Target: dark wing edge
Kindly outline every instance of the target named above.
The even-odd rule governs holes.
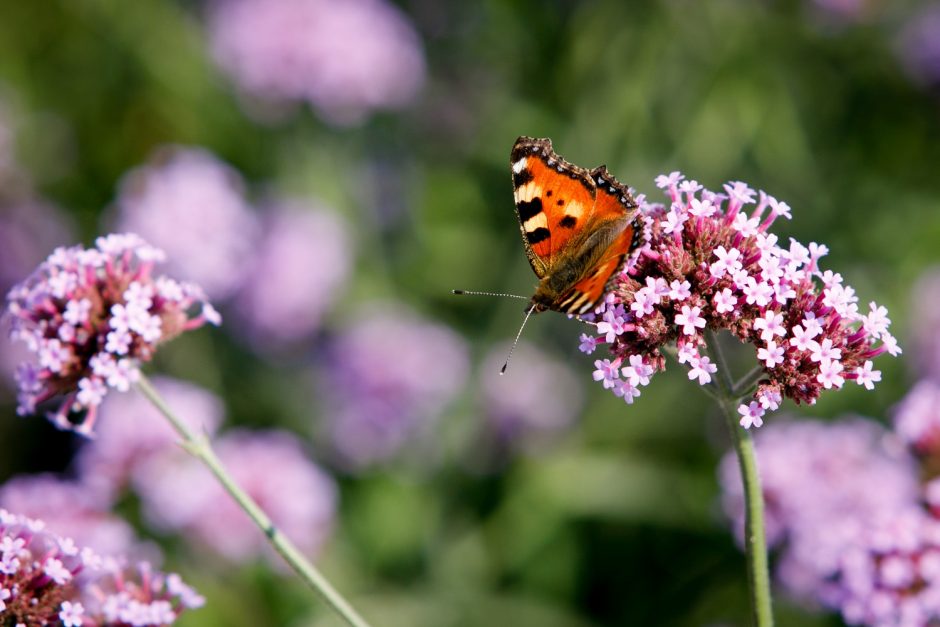
[[[606,165],[602,165],[595,168],[589,173],[598,190],[607,194],[613,197],[623,206],[625,213],[629,214],[638,210],[638,205],[630,191],[629,187],[619,182],[607,169]]]
[[[594,179],[591,171],[568,161],[554,152],[551,139],[547,138],[535,138],[527,136],[519,136],[513,146],[511,153],[511,165],[517,164],[522,158],[534,155],[542,157],[547,166],[555,168],[559,173],[566,173],[570,176],[579,180],[592,195],[594,190]]]

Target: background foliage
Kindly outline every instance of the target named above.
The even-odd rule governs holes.
[[[408,0],[397,3],[422,40],[428,75],[415,100],[402,110],[378,112],[355,124],[333,124],[302,104],[259,118],[209,54],[205,5],[191,2],[82,0],[31,2],[0,1],[0,97],[15,133],[15,160],[40,196],[61,208],[85,243],[107,228],[121,178],[164,145],[202,146],[241,172],[255,198],[271,193],[318,199],[349,223],[354,268],[316,335],[289,355],[266,355],[241,342],[237,325],[192,334],[167,347],[151,369],[203,385],[224,398],[227,424],[293,430],[340,483],[340,511],[318,563],[377,625],[729,625],[747,622],[744,562],[717,507],[716,464],[726,445],[717,409],[677,369],[656,380],[631,407],[591,382],[592,359],[577,352],[578,324],[553,313],[530,320],[525,339],[572,368],[586,396],[569,429],[502,449],[480,435],[486,412],[483,357],[512,337],[521,318],[518,302],[451,297],[452,287],[528,294],[534,283],[523,253],[512,208],[507,154],[517,135],[549,136],[566,159],[591,167],[604,162],[619,179],[654,197],[653,176],[677,169],[715,190],[726,180],[743,180],[790,203],[795,219],[775,226],[777,234],[829,245],[830,262],[862,296],[888,306],[903,347],[914,280],[940,258],[940,107],[936,90],[940,75],[913,75],[903,64],[904,32],[926,5],[910,2],[714,1],[481,1],[454,3]],[[473,370],[427,434],[392,459],[355,472],[335,462],[318,436],[326,411],[313,400],[326,346],[364,308],[380,316],[395,301],[456,330],[469,344]],[[177,538],[162,536],[166,562],[208,597],[207,607],[184,616],[180,625],[326,625],[334,622],[296,581],[257,562],[232,567],[191,552]],[[57,431],[41,419],[18,420],[8,388],[0,405],[0,481],[22,473],[69,471],[72,454],[90,443]],[[883,419],[913,378],[903,360],[884,360],[885,382],[872,393],[852,386],[812,407],[785,410],[826,418],[852,411]],[[780,600],[780,625],[839,624]],[[507,373],[510,386],[528,376],[523,363]],[[133,501],[120,512],[140,524]]]

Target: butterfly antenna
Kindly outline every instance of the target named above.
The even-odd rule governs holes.
[[[535,309],[535,305],[533,304],[527,308],[525,317],[518,331],[515,339],[510,349],[509,353],[505,362],[501,369],[500,374],[504,374],[507,369],[514,350],[517,345],[527,321]]]
[[[513,294],[478,291],[471,291],[455,289],[451,292],[456,295],[479,295],[483,296],[506,297],[529,300],[529,297]]]

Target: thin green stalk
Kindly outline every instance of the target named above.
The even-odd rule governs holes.
[[[191,454],[202,461],[225,489],[265,535],[272,546],[307,584],[312,588],[352,627],[369,627],[369,625],[348,602],[312,564],[308,561],[294,544],[274,526],[271,520],[258,505],[233,479],[214,452],[206,435],[196,433],[172,411],[146,377],[142,375],[136,386],[167,419],[182,439],[182,445]]]
[[[764,504],[754,445],[750,432],[742,428],[738,423],[736,408],[742,400],[735,386],[731,383],[730,372],[721,350],[718,335],[709,331],[708,343],[716,358],[716,364],[724,376],[718,378],[725,383],[719,385],[717,399],[726,420],[738,461],[744,490],[745,508],[745,534],[744,541],[754,624],[758,627],[772,627],[773,623],[771,588],[765,535]],[[747,382],[748,375],[738,383]]]
[[[736,398],[747,396],[751,390],[764,376],[764,368],[760,365],[756,365],[751,371],[740,378],[731,388],[732,395]]]

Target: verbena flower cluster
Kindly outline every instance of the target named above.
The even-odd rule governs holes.
[[[146,471],[154,458],[179,452],[178,435],[155,407],[140,394],[119,394],[109,396],[101,405],[95,428],[95,440],[81,447],[73,461],[81,482],[94,488],[96,492],[117,500],[125,488],[138,489],[138,482],[150,480]],[[192,383],[157,374],[149,378],[151,383],[165,401],[194,432],[213,437],[224,419],[225,411],[222,399],[211,392]]]
[[[212,3],[209,18],[209,34],[214,54],[219,63],[248,94],[266,101],[306,100],[330,123],[344,125],[360,124],[374,110],[401,108],[413,100],[425,77],[425,62],[421,44],[412,23],[393,4],[382,0],[346,0],[339,2],[324,0],[228,0]]]
[[[87,434],[92,431],[98,407],[110,389],[125,390],[139,377],[139,363],[150,360],[158,345],[187,330],[209,323],[219,324],[220,318],[197,286],[154,274],[154,265],[163,259],[163,253],[132,234],[114,234],[97,238],[95,248],[57,248],[30,277],[10,290],[6,314],[12,322],[11,337],[24,343],[38,361],[23,363],[18,370],[19,401],[18,414],[34,414],[39,404],[63,396],[59,409],[49,416],[59,427]]]
[[[940,2],[925,3],[909,17],[899,37],[898,50],[903,65],[913,79],[927,87],[935,88],[940,86],[940,29]]]
[[[583,393],[580,380],[566,364],[531,343],[519,342],[513,352],[514,376],[510,378],[499,374],[511,347],[507,344],[494,347],[483,359],[480,369],[480,394],[487,428],[497,445],[504,447],[530,447],[570,426],[582,407]]]
[[[31,199],[16,199],[11,202],[0,201],[0,291],[5,294],[9,288],[29,274],[49,251],[60,245],[73,241],[73,226],[60,210],[50,204],[40,200]]]
[[[144,520],[156,529],[179,533],[195,547],[217,553],[230,560],[251,560],[263,555],[279,563],[280,558],[269,551],[263,535],[235,505],[206,469],[177,445],[177,436],[159,413],[141,394],[111,395],[101,406],[95,441],[83,447],[76,460],[80,480],[117,500],[124,489],[132,489],[139,499]],[[214,436],[213,448],[238,484],[265,510],[276,526],[292,538],[306,554],[315,554],[331,533],[338,505],[338,490],[334,480],[307,455],[302,442],[294,435],[278,430],[251,431],[232,430]],[[151,381],[165,401],[185,418],[192,430],[214,435],[224,419],[224,402],[207,390],[186,382],[158,376]]]
[[[870,420],[855,418],[829,424],[809,421],[780,421],[759,432],[754,439],[761,466],[763,496],[767,505],[768,545],[779,550],[776,575],[781,585],[791,596],[836,610],[848,624],[884,627],[901,627],[940,624],[940,436],[940,385],[927,381],[919,383],[896,409],[892,432]],[[722,462],[720,473],[725,507],[740,538],[744,522],[744,502],[736,458],[730,452]]]
[[[184,610],[202,606],[205,600],[182,581],[178,575],[159,573],[143,562],[129,568],[114,558],[103,558],[90,549],[77,546],[74,541],[46,530],[42,521],[12,514],[0,508],[0,623],[7,625],[82,627],[162,626],[173,624]]]
[[[29,274],[50,250],[73,240],[74,226],[69,218],[55,206],[41,197],[27,171],[18,164],[13,150],[15,142],[16,129],[4,94],[0,94],[0,295],[5,295],[10,287]],[[0,396],[6,397],[8,388],[12,391],[13,376],[17,365],[22,359],[20,347],[12,343],[4,333],[0,333]]]
[[[106,222],[120,232],[134,232],[167,253],[166,272],[180,279],[191,280],[202,287],[215,304],[230,305],[239,338],[261,355],[279,357],[301,347],[320,327],[331,307],[340,297],[352,266],[353,249],[346,220],[328,205],[313,198],[283,198],[266,190],[263,202],[251,203],[252,191],[238,171],[204,148],[165,146],[157,149],[148,161],[127,173],[122,179],[113,219]],[[0,244],[4,240],[0,218]]]
[[[80,545],[91,549],[101,556],[125,556],[142,557],[155,560],[158,556],[157,549],[140,543],[132,526],[112,512],[115,500],[107,493],[80,480],[67,479],[48,473],[15,476],[0,486],[0,508],[34,519],[41,519],[50,531],[70,538]]]
[[[767,230],[778,217],[790,218],[790,206],[737,181],[724,185],[724,193],[711,192],[677,172],[657,177],[656,185],[664,190],[671,204],[650,203],[639,197],[643,242],[628,261],[627,269],[595,314],[598,336],[582,334],[581,350],[591,354],[600,343],[607,343],[613,358],[596,360],[594,378],[630,404],[655,373],[666,368],[665,347],[674,345],[679,363],[687,364],[689,378],[707,386],[718,371],[714,358],[708,355],[705,331],[727,330],[743,342],[753,344],[764,375],[750,401],[739,406],[742,427],[759,426],[766,411],[777,409],[784,397],[800,403],[814,403],[823,389],[840,389],[848,379],[869,389],[882,377],[871,359],[885,351],[895,356],[901,352],[889,329],[887,310],[873,302],[861,310],[854,290],[843,282],[841,274],[819,268],[819,261],[829,250],[823,245],[811,242],[808,247],[791,238],[787,246]]]
[[[317,330],[332,304],[341,296],[352,266],[351,243],[346,223],[337,213],[315,202],[284,200],[267,204],[264,208],[263,234],[236,298],[237,319],[254,347],[268,351],[296,345]]]
[[[84,442],[75,460],[76,477],[67,479],[49,474],[16,476],[0,486],[0,507],[46,521],[47,528],[105,556],[133,556],[157,562],[160,548],[138,540],[131,526],[111,511],[132,490],[139,502],[142,520],[152,529],[180,534],[194,547],[230,560],[249,561],[263,556],[279,566],[282,559],[269,549],[264,537],[203,466],[178,445],[178,436],[159,412],[142,394],[118,394],[107,397],[99,409],[94,441]],[[275,525],[293,539],[305,554],[315,555],[333,530],[339,496],[335,480],[309,457],[300,438],[280,430],[248,431],[239,428],[214,437],[214,450],[241,487],[265,510]],[[213,435],[224,419],[224,407],[220,398],[197,385],[158,375],[150,380],[167,404],[177,410],[193,431]]]
[[[350,470],[358,470],[392,458],[408,445],[427,435],[444,408],[460,390],[469,370],[468,348],[462,338],[448,327],[427,320],[403,307],[383,303],[373,305],[353,317],[349,326],[333,340],[319,384],[327,420],[326,429],[338,462]]]
[[[246,198],[245,182],[238,171],[205,149],[174,146],[165,146],[156,151],[148,162],[131,170],[122,178],[116,203],[116,231],[136,233],[167,253],[166,268],[175,276],[198,283],[213,300],[228,298],[237,290],[245,275],[244,264],[258,246],[259,226],[256,214]]]
[[[940,317],[940,268],[934,266],[922,274],[911,291],[910,310],[908,322],[910,351],[908,363],[918,377],[940,380]]]
[[[305,554],[314,555],[330,535],[338,504],[338,489],[333,479],[309,459],[300,440],[291,433],[276,430],[260,431],[232,430],[219,437],[214,444],[218,456],[235,480],[263,509],[282,532],[293,540]],[[218,483],[197,460],[175,447],[167,449],[163,455],[153,456],[135,472],[135,487],[140,497],[147,520],[159,528],[180,533],[197,546],[206,547],[232,561],[246,561],[265,553],[274,563],[281,563],[257,528]]]

